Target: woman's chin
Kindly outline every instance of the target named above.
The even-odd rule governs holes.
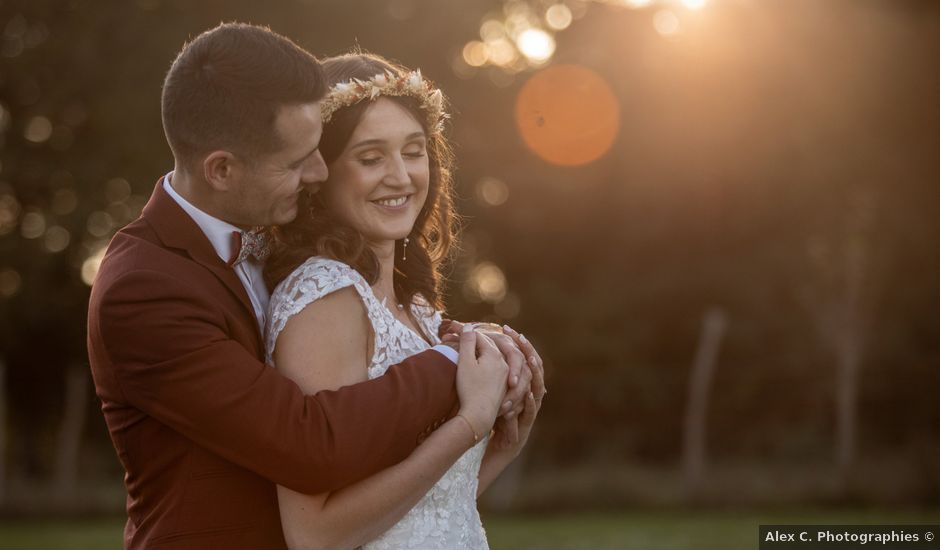
[[[410,235],[410,228],[407,230],[377,232],[366,236],[366,240],[375,248],[380,248],[386,246],[394,246],[396,242],[404,239]]]
[[[413,228],[413,222],[405,224],[397,224],[393,227],[386,227],[374,233],[374,237],[378,240],[387,241],[399,241],[409,236]]]

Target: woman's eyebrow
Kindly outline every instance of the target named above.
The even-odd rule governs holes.
[[[367,146],[383,145],[383,144],[387,143],[387,140],[375,138],[373,139],[367,139],[349,146],[350,149],[355,149]],[[405,137],[405,141],[409,141],[426,137],[424,131],[418,131],[410,134]]]
[[[350,149],[354,149],[366,146],[371,146],[384,144],[386,140],[378,139],[368,139],[359,142],[350,146]]]

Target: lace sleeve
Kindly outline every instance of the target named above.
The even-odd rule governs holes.
[[[266,361],[269,365],[273,365],[272,355],[279,335],[286,325],[287,321],[314,301],[343,288],[353,285],[361,295],[363,290],[360,286],[366,284],[361,275],[348,265],[331,259],[316,256],[308,259],[277,285],[270,297],[265,334]]]

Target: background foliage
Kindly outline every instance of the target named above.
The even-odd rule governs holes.
[[[940,495],[940,322],[936,306],[940,301],[940,162],[940,75],[935,66],[940,46],[940,5],[926,0],[714,0],[693,13],[677,3],[630,10],[627,2],[566,2],[575,17],[569,28],[553,33],[558,48],[546,64],[507,71],[495,66],[473,68],[461,59],[466,43],[480,39],[481,21],[506,17],[523,2],[313,1],[49,0],[1,1],[0,6],[0,360],[6,371],[1,472],[8,514],[67,505],[69,492],[95,493],[100,509],[121,510],[120,472],[88,380],[84,322],[94,261],[112,233],[138,215],[157,178],[173,167],[160,125],[159,100],[162,77],[185,40],[225,19],[267,24],[320,56],[344,52],[357,45],[420,68],[441,86],[452,102],[461,212],[467,217],[462,252],[452,270],[448,303],[455,318],[507,321],[536,342],[548,364],[551,390],[528,452],[490,497],[493,508],[586,507],[695,501],[734,503],[829,502],[936,504]],[[608,153],[586,166],[556,166],[544,161],[519,138],[514,115],[518,90],[539,70],[566,63],[589,67],[607,83],[619,102],[619,131]],[[707,391],[704,471],[683,470],[692,371],[709,310],[726,322]],[[68,372],[87,377],[73,401],[85,414],[73,452],[69,448]],[[674,10],[683,31],[666,37],[655,23],[660,9]],[[554,3],[533,1],[525,4],[538,14]]]

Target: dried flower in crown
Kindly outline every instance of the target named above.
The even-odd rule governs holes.
[[[408,96],[416,98],[427,115],[427,124],[430,132],[438,132],[442,130],[444,121],[448,116],[443,110],[443,96],[440,90],[434,87],[421,76],[420,69],[400,76],[397,76],[390,72],[378,74],[367,80],[351,79],[350,81],[338,83],[332,87],[321,103],[322,123],[327,124],[335,112],[342,108],[348,107],[366,99],[373,100],[380,96]]]

